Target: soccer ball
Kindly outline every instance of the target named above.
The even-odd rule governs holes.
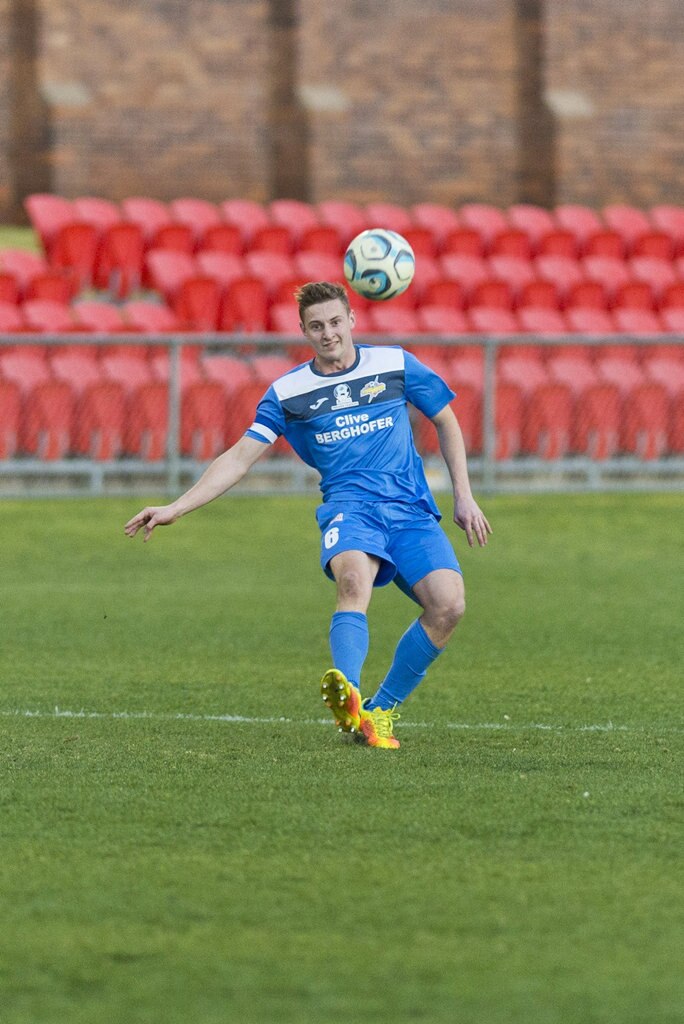
[[[347,282],[354,291],[368,299],[382,301],[390,299],[404,292],[412,281],[415,270],[415,256],[410,244],[399,234],[391,230],[380,228],[372,228],[357,235],[349,245],[344,258],[344,271]]]

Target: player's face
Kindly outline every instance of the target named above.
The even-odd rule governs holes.
[[[335,299],[313,305],[304,310],[301,326],[304,334],[316,352],[315,361],[317,368],[323,372],[334,372],[352,365],[356,357],[352,337],[352,330],[354,326],[354,311],[348,311],[341,299]]]

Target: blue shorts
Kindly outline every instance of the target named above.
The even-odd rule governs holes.
[[[321,566],[328,577],[334,579],[330,566],[331,559],[343,551],[360,550],[379,559],[381,564],[373,586],[383,586],[393,581],[404,592],[413,598],[412,588],[420,580],[435,569],[451,569],[461,574],[461,568],[449,539],[433,515],[428,511],[399,504],[355,502],[329,502],[319,507],[315,515],[322,533]]]

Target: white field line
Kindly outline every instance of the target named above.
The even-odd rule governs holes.
[[[331,719],[298,719],[283,717],[257,717],[227,714],[206,714],[145,711],[116,711],[108,712],[64,709],[57,706],[50,710],[16,709],[0,709],[0,718],[19,718],[136,720],[204,722],[215,722],[231,724],[257,724],[261,725],[284,724],[331,725]],[[504,722],[485,722],[481,723],[449,722],[434,723],[402,721],[402,727],[427,729],[440,728],[467,731],[540,731],[578,733],[588,732],[609,733],[682,732],[678,727],[636,727],[617,725],[612,722],[577,725],[526,722],[517,724],[509,720]]]

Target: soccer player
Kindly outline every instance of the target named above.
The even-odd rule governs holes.
[[[142,527],[145,542],[157,526],[168,525],[231,489],[276,439],[283,434],[297,454],[320,473],[323,502],[316,511],[321,534],[321,567],[336,584],[337,600],[329,635],[333,666],[321,679],[321,693],[339,728],[374,747],[394,750],[400,746],[393,729],[399,707],[424,678],[429,667],[441,654],[466,607],[460,566],[448,537],[439,524],[440,514],[428,486],[422,462],[413,443],[407,402],[433,421],[453,486],[455,523],[464,530],[469,544],[485,545],[492,528],[471,493],[462,433],[450,404],[455,395],[440,377],[401,347],[356,345],[352,336],[355,320],[345,288],[334,282],[307,283],[297,292],[301,329],[314,351],[314,358],[274,381],[258,404],[253,424],[235,445],[214,460],[194,486],[169,505],[144,508],[125,525],[125,533],[132,538]],[[366,614],[374,588],[392,580],[421,607],[422,612],[399,640],[391,665],[376,691],[364,700],[361,695],[362,668],[370,645]]]

